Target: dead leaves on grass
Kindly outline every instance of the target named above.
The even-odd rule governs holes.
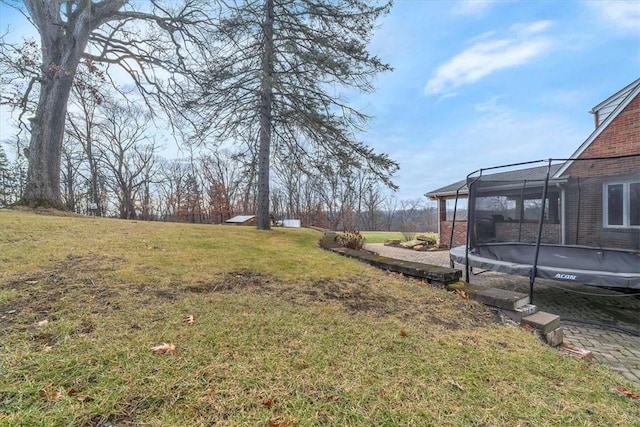
[[[273,418],[269,419],[268,424],[269,427],[289,427],[293,426],[296,422],[297,421],[296,419],[286,420],[281,416],[274,416]]]
[[[621,396],[625,396],[635,400],[640,400],[640,393],[637,393],[627,389],[623,387],[615,387],[609,390],[613,393]]]
[[[50,393],[44,390],[40,390],[39,395],[40,399],[45,400],[51,400],[56,401],[66,397],[75,397],[76,395],[76,400],[80,403],[85,403],[90,402],[94,400],[94,398],[90,396],[84,395],[77,396],[78,395],[79,391],[73,388],[72,388],[64,392],[57,390]]]
[[[152,347],[151,350],[153,353],[161,355],[162,354],[167,354],[177,356],[181,353],[178,350],[175,345],[176,344],[163,342],[162,344]],[[183,322],[184,322],[191,326],[195,323],[195,319],[194,315],[190,314],[191,315],[184,315],[182,318]]]
[[[170,343],[162,343],[162,344],[151,348],[151,351],[157,354],[169,354],[175,356],[179,355],[179,351],[176,348],[174,344]]]
[[[469,295],[466,291],[460,289],[456,289],[452,292],[454,293],[461,297],[464,300],[469,300],[470,296]]]

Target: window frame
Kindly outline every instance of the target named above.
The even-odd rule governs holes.
[[[602,203],[603,221],[603,228],[608,229],[640,229],[640,225],[630,225],[631,217],[631,196],[630,185],[635,184],[640,185],[640,178],[634,178],[626,180],[611,181],[603,183]],[[609,186],[622,185],[622,225],[609,224],[609,207],[608,203],[609,199]]]

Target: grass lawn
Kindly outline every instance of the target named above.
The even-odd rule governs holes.
[[[362,231],[361,234],[365,239],[365,243],[383,243],[387,240],[391,239],[404,241],[405,239],[401,232],[397,231],[396,232],[388,231],[390,232],[380,231]],[[414,234],[418,235],[426,235],[433,238],[437,240],[438,236],[437,233],[427,232],[423,233],[422,232]]]
[[[156,223],[38,214],[28,211],[0,210],[0,425],[177,426],[444,426],[449,425],[542,426],[546,425],[635,426],[640,418],[640,402],[609,392],[612,387],[639,389],[604,367],[560,355],[526,331],[493,323],[493,315],[480,305],[415,280],[393,275],[317,248],[318,232],[301,229],[278,229],[267,232],[241,227]],[[151,350],[165,343],[164,352]]]

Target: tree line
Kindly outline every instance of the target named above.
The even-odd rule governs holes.
[[[360,140],[370,117],[350,103],[348,94],[373,91],[372,78],[392,68],[367,50],[376,26],[391,8],[391,1],[347,0],[252,0],[244,1],[152,0],[141,2],[122,0],[1,0],[22,13],[37,30],[41,39],[7,43],[5,34],[0,37],[0,102],[13,110],[19,130],[15,141],[18,171],[11,176],[11,196],[15,203],[131,218],[184,219],[194,221],[218,221],[235,212],[256,212],[258,228],[268,230],[275,216],[301,217],[305,222],[347,227],[356,223],[378,228],[384,191],[397,189],[392,180],[399,165],[384,153],[377,153]],[[184,160],[163,160],[159,156],[156,127],[165,127],[188,154]]]
[[[221,224],[235,215],[254,214],[256,205],[257,191],[251,171],[255,166],[250,153],[208,148],[193,150],[186,156],[178,159],[163,159],[160,147],[146,132],[151,125],[142,114],[123,108],[108,107],[103,118],[100,113],[94,116],[94,143],[89,151],[84,137],[70,131],[65,141],[61,166],[62,199],[66,210],[80,214],[142,220]],[[277,222],[287,219],[299,219],[302,225],[334,229],[374,230],[437,231],[435,207],[426,205],[424,199],[401,200],[372,177],[359,170],[337,173],[330,168],[307,174],[299,174],[294,165],[278,164],[274,169],[271,185],[270,220]],[[17,203],[24,193],[26,180],[26,161],[22,155],[10,159],[0,144],[0,208]],[[22,142],[18,138],[9,144],[9,149],[19,153]],[[102,138],[101,132],[108,132],[111,138]],[[78,126],[69,120],[71,128]]]

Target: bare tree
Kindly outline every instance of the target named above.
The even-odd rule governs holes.
[[[209,190],[209,196],[211,208],[216,216],[216,221],[221,223],[230,218],[241,204],[242,186],[246,181],[243,176],[237,156],[232,154],[226,150],[217,150],[201,157],[201,163],[202,173],[206,184]]]
[[[97,131],[98,109],[105,101],[104,86],[106,79],[104,72],[94,65],[92,61],[87,60],[79,65],[78,77],[72,87],[72,95],[71,102],[77,111],[68,111],[67,116],[67,137],[64,142],[71,143],[71,139],[75,140],[82,148],[85,154],[89,176],[87,177],[89,194],[89,203],[93,206],[92,213],[101,217],[103,209],[101,199],[98,151],[95,147],[95,139]]]
[[[161,211],[161,218],[165,220],[178,220],[179,207],[182,206],[186,183],[186,179],[189,172],[189,166],[186,162],[179,160],[165,161],[161,163],[160,172],[160,179],[159,184],[160,196],[163,201]]]
[[[283,158],[294,152],[306,158],[297,164],[305,164],[318,153],[328,154],[333,161],[353,167],[370,169],[387,185],[393,186],[390,179],[398,165],[383,154],[378,154],[355,138],[356,133],[363,130],[368,117],[351,106],[340,94],[342,89],[372,91],[371,78],[380,72],[390,70],[389,66],[367,52],[367,46],[377,20],[390,10],[390,2],[375,2],[366,0],[316,0],[251,0],[234,2],[226,11],[220,22],[216,43],[223,48],[212,63],[206,77],[210,79],[207,95],[194,101],[203,111],[207,110],[213,118],[210,122],[222,139],[247,140],[247,135],[257,133],[258,229],[268,229],[270,225],[269,204],[270,167],[274,157]],[[313,148],[311,153],[301,146],[301,141]]]
[[[105,118],[100,123],[101,138],[98,147],[100,151],[100,162],[109,172],[107,184],[117,197],[119,206],[119,217],[125,219],[132,219],[137,217],[136,204],[139,189],[145,184],[144,176],[149,176],[148,170],[153,167],[156,160],[156,147],[147,132],[149,128],[149,116],[145,115],[142,111],[131,106],[113,105],[106,108]]]
[[[38,99],[34,117],[30,119],[31,140],[26,154],[29,162],[26,190],[22,202],[31,206],[44,205],[63,208],[60,192],[60,162],[68,100],[79,62],[84,58],[119,66],[131,77],[139,93],[149,104],[153,98],[164,108],[176,106],[187,87],[192,88],[183,78],[195,75],[191,72],[194,61],[211,46],[202,42],[205,35],[213,26],[207,10],[211,4],[204,0],[189,0],[173,1],[149,0],[142,2],[131,2],[127,0],[23,0],[23,6],[16,1],[3,0],[4,3],[15,7],[24,13],[39,32],[41,55],[37,76],[25,75],[29,80],[22,99],[29,99],[32,92],[37,91]],[[169,84],[155,72],[159,69],[164,70],[163,77],[169,78]],[[88,53],[88,45],[94,46],[93,54]],[[6,52],[4,43],[1,49]]]

